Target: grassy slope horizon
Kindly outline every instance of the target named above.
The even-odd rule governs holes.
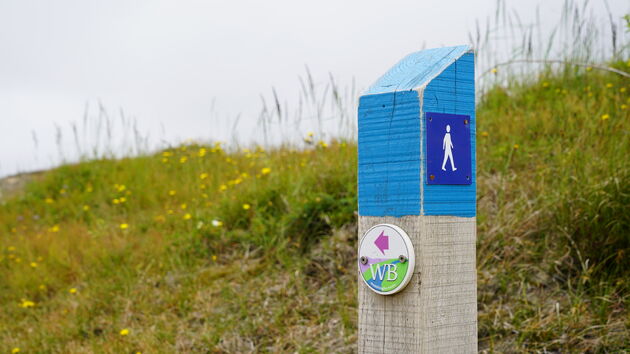
[[[356,239],[356,143],[349,141],[324,142],[306,135],[304,147],[256,148],[227,153],[220,145],[183,145],[154,155],[116,160],[105,159],[64,166],[42,173],[0,205],[0,352],[209,352],[352,352],[356,350],[357,307],[355,261]],[[532,82],[511,82],[508,87],[496,86],[483,96],[477,109],[478,125],[478,276],[480,349],[493,352],[570,351],[627,351],[630,340],[630,322],[627,309],[630,286],[630,212],[630,158],[628,80],[617,75],[583,68],[568,67],[556,72],[545,72]],[[615,62],[614,67],[628,72],[630,62]]]

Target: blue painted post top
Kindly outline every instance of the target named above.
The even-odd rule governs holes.
[[[476,216],[475,95],[474,70],[474,54],[470,46],[459,46],[424,50],[406,56],[372,85],[360,98],[358,113],[358,138],[359,162],[358,171],[359,215],[366,216],[445,215],[472,217]]]

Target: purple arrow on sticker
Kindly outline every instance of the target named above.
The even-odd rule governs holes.
[[[384,250],[388,250],[389,248],[389,236],[384,235],[384,229],[373,243],[378,247],[380,251],[384,254]]]

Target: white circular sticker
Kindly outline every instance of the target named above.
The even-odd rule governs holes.
[[[379,224],[369,229],[362,237],[359,246],[359,255],[358,264],[360,276],[368,287],[375,292],[382,295],[389,295],[401,291],[410,281],[414,271],[415,257],[412,243],[406,232],[399,227],[391,224]]]

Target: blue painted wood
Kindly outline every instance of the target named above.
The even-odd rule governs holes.
[[[366,95],[377,94],[414,89],[421,86],[442,72],[445,68],[471,49],[468,45],[429,49],[410,54],[404,58],[379,79],[364,94]]]
[[[391,216],[418,215],[420,211],[420,105],[417,91],[402,91],[361,97],[359,104],[358,148],[359,210],[360,215],[370,216],[393,215]]]
[[[474,94],[468,88],[464,89],[460,88],[462,82],[474,82],[474,53],[467,53],[447,68],[434,80],[429,83],[424,91],[423,116],[428,112],[433,112],[466,115],[470,117],[472,184],[468,185],[434,185],[424,184],[422,211],[424,215],[451,215],[467,217],[474,217],[476,213],[476,124]],[[426,132],[423,128],[422,134],[424,147],[426,152]],[[423,156],[421,163],[426,166],[426,161]],[[439,99],[447,95],[449,99]]]
[[[365,216],[447,215],[470,217],[476,216],[476,174],[475,137],[476,131],[474,69],[474,55],[467,45],[426,50],[408,55],[382,77],[360,98],[358,114],[359,174],[359,214]],[[426,134],[422,120],[426,112],[470,115],[472,181],[471,185],[427,185],[423,172],[426,168]]]

